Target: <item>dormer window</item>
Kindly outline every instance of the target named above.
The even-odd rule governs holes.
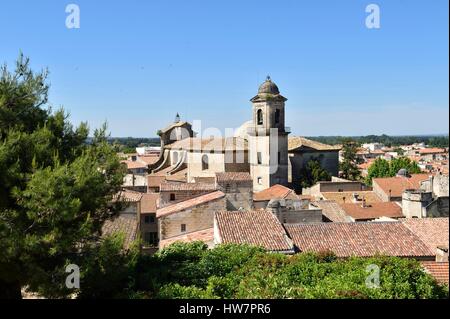
[[[261,109],[258,109],[257,114],[257,124],[259,125],[263,125],[263,113]]]

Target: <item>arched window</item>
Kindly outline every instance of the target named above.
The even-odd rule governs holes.
[[[262,125],[263,123],[263,113],[261,109],[258,109],[257,114],[257,123],[258,125]]]
[[[202,170],[208,170],[209,168],[208,156],[207,155],[203,155],[202,158]]]

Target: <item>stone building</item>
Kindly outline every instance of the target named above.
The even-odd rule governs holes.
[[[225,173],[216,173],[216,188],[224,193],[225,193],[226,203],[227,210],[231,210],[232,211],[242,209],[247,210],[251,210],[253,207],[253,182],[251,177],[249,173],[241,172],[227,172]]]
[[[219,190],[214,192],[199,196],[174,204],[158,209],[156,216],[158,220],[159,228],[159,237],[160,241],[166,240],[174,237],[212,228],[213,226],[214,212],[225,210],[226,206],[225,194]]]
[[[174,176],[185,178],[186,182],[191,183],[199,179],[215,178],[216,173],[233,172],[239,173],[243,172],[250,173],[253,184],[253,189],[257,192],[278,184],[287,186],[289,181],[289,170],[295,175],[293,179],[294,185],[299,182],[297,175],[299,169],[311,158],[317,158],[323,166],[333,175],[337,175],[338,159],[338,148],[311,141],[303,138],[295,138],[288,142],[289,128],[285,126],[285,103],[287,99],[281,95],[277,85],[268,77],[265,82],[260,85],[257,95],[252,98],[252,120],[246,122],[236,130],[234,136],[226,137],[196,137],[191,124],[181,120],[177,114],[175,122],[159,132],[161,139],[161,156],[155,163],[149,164],[148,189],[154,191],[159,191],[158,184]]]

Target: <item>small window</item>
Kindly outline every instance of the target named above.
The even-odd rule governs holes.
[[[144,218],[144,223],[146,224],[150,224],[155,223],[155,216],[151,215],[146,215]]]
[[[276,109],[275,114],[275,124],[279,124],[280,122],[280,109]]]
[[[181,224],[181,232],[186,232],[186,224]]]
[[[230,192],[231,188],[231,185],[227,183],[225,186],[225,191],[226,193]]]
[[[154,246],[155,245],[158,243],[158,239],[157,232],[147,232],[145,233],[144,234],[144,242],[148,245]]]
[[[263,125],[263,113],[261,109],[258,109],[257,114],[257,124],[259,125]]]
[[[203,155],[202,158],[202,170],[208,170],[209,168],[208,156],[207,155]]]
[[[171,193],[170,196],[170,201],[175,201],[176,199],[176,197],[174,193]]]
[[[258,165],[262,164],[262,154],[261,152],[257,152],[257,163]]]
[[[257,180],[258,184],[261,185],[262,185],[262,177],[258,177]]]
[[[281,162],[281,152],[278,152],[278,164],[282,163]]]

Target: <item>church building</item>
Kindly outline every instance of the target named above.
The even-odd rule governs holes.
[[[303,156],[298,147],[292,148],[289,137],[290,129],[285,126],[285,103],[287,99],[281,95],[278,86],[269,77],[260,85],[257,95],[250,100],[252,104],[252,120],[244,123],[237,129],[233,137],[197,137],[190,123],[181,120],[178,114],[174,122],[164,129],[158,132],[161,139],[161,154],[159,160],[149,166],[149,176],[167,177],[176,176],[189,183],[196,182],[212,182],[217,173],[234,172],[249,172],[252,178],[254,192],[258,192],[275,185],[294,186],[290,182],[299,183],[289,175],[302,169],[298,165],[304,165],[304,161],[300,161],[296,158]],[[338,149],[329,147],[336,155],[336,162]],[[314,148],[309,147],[307,152],[314,154]],[[333,176],[337,173],[333,170]],[[323,152],[323,149],[317,151]]]

